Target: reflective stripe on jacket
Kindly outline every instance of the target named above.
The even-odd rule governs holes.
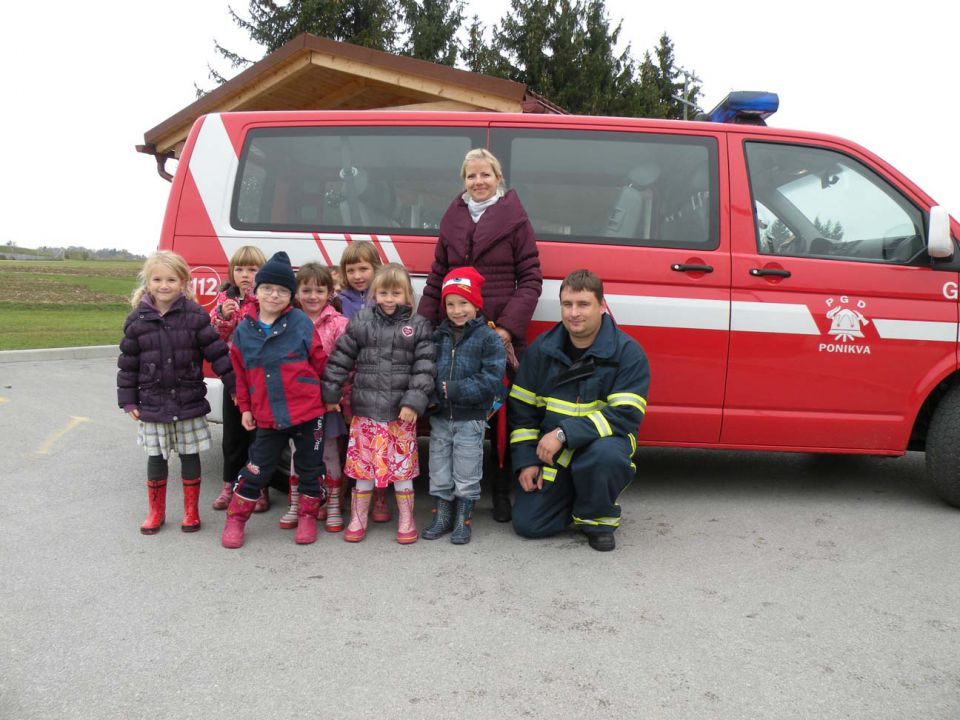
[[[617,435],[629,438],[635,448],[637,430],[646,410],[646,399],[649,386],[649,365],[644,351],[636,341],[618,329],[609,315],[604,315],[599,333],[593,344],[577,363],[573,363],[563,350],[567,332],[561,323],[534,341],[524,356],[509,396],[510,439],[514,471],[542,464],[535,453],[539,438],[561,426],[566,436],[565,448],[555,459],[555,465],[568,466],[573,452],[599,438]],[[555,469],[546,468],[544,478],[549,470],[555,475]]]

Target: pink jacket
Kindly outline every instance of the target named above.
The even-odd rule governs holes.
[[[333,353],[338,339],[346,330],[349,320],[328,303],[315,322],[315,332],[325,353],[328,357]],[[353,374],[352,372],[343,389],[341,405],[344,415],[348,416],[351,414],[349,405]]]
[[[229,343],[236,328],[247,307],[252,306],[254,310],[252,317],[257,318],[258,304],[252,291],[248,292],[239,302],[241,312],[236,312],[228,319],[223,318],[220,311],[221,306],[229,299],[236,299],[236,297],[228,297],[228,292],[238,293],[239,289],[232,285],[219,292],[210,314],[210,320],[222,340]]]

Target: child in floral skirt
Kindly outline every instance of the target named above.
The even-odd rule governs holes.
[[[435,378],[435,351],[430,324],[426,319],[413,313],[414,298],[410,276],[402,266],[392,263],[379,269],[370,288],[375,304],[362,309],[352,318],[329,360],[323,376],[323,397],[328,410],[339,410],[343,387],[351,371],[356,369],[351,398],[352,414],[345,475],[356,479],[351,506],[351,520],[344,535],[346,542],[359,542],[365,538],[373,488],[394,487],[399,513],[397,543],[406,544],[417,542],[418,534],[413,514],[414,504],[413,480],[419,473],[416,430],[416,420],[426,409]]]

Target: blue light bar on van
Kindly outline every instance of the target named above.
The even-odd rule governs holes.
[[[779,106],[779,97],[775,93],[756,91],[737,91],[729,94],[714,108],[707,113],[699,115],[698,119],[714,122],[765,125],[765,119],[769,117],[776,112]]]

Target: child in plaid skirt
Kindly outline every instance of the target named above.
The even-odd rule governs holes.
[[[234,383],[228,348],[210,324],[207,314],[192,298],[189,268],[183,258],[171,252],[161,250],[148,258],[140,274],[141,284],[132,296],[133,311],[125,321],[118,362],[118,404],[139,426],[139,443],[144,446],[148,456],[147,471],[149,514],[140,529],[142,534],[155,534],[165,522],[168,458],[173,451],[180,456],[184,495],[184,516],[181,528],[186,533],[200,529],[198,506],[201,473],[199,451],[210,447],[210,436],[205,417],[210,412],[203,375],[203,361],[207,360],[221,377],[228,392],[233,393]]]

